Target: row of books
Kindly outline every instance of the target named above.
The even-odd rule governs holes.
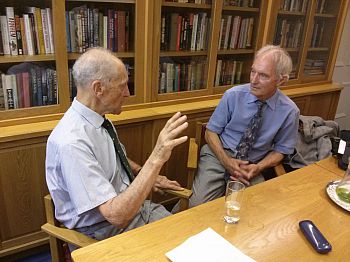
[[[284,0],[280,2],[280,10],[287,11],[296,12],[300,12],[305,13],[307,9],[309,0]]]
[[[313,59],[310,58],[306,59],[304,67],[304,73],[308,75],[316,75],[325,74],[326,62],[324,59]]]
[[[184,3],[188,3],[203,4],[211,4],[212,2],[212,0],[165,0],[165,2],[171,2]]]
[[[54,53],[54,41],[52,27],[52,17],[51,8],[26,7],[26,12],[20,15],[14,13],[14,7],[5,7],[5,11],[6,15],[0,15],[0,55],[29,55],[50,54]]]
[[[246,17],[227,15],[223,15],[221,22],[218,49],[221,50],[231,49],[248,48],[252,48],[252,41],[254,25],[254,17]]]
[[[179,51],[183,50],[190,51],[195,51],[206,50],[208,46],[209,30],[211,20],[205,12],[201,13],[165,13],[163,12],[161,16],[161,39],[160,39],[162,51]]]
[[[55,69],[35,67],[30,69],[28,72],[24,72],[5,74],[1,73],[0,90],[0,110],[6,110],[31,107],[57,104],[57,77]]]
[[[298,48],[300,45],[302,37],[302,31],[304,23],[305,22],[301,19],[296,20],[280,19],[280,17],[277,21],[277,24],[274,39],[274,44],[279,45],[282,47],[287,48]]]
[[[243,65],[243,61],[231,60],[220,60],[217,60],[216,74],[215,77],[215,86],[231,85],[236,84],[240,84],[241,82],[241,78]]]
[[[254,0],[225,0],[224,3],[225,6],[230,6],[247,7],[253,7],[254,5]]]
[[[204,61],[192,61],[188,63],[183,63],[165,62],[160,64],[160,71],[159,88],[158,93],[168,93],[179,92],[184,91],[197,90],[205,88],[205,83],[207,67],[207,63]]]
[[[316,20],[314,24],[312,37],[311,42],[311,47],[321,47],[323,42],[324,33],[325,27],[325,20]],[[329,37],[331,36],[326,36]]]
[[[316,14],[317,13],[321,14],[326,12],[327,1],[325,0],[317,0],[316,10]],[[332,2],[334,5],[333,1]]]
[[[67,48],[68,52],[82,53],[91,47],[101,46],[115,52],[122,52],[129,51],[130,47],[130,34],[133,30],[130,29],[130,14],[128,11],[109,9],[104,12],[96,8],[89,8],[86,6],[79,6],[81,7],[76,7],[69,11],[66,11]]]

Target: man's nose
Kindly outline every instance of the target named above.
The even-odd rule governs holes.
[[[250,78],[251,76],[251,82],[254,82],[255,83],[259,81],[259,74],[256,72],[253,73],[252,72]]]

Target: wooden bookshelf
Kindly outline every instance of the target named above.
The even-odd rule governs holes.
[[[39,230],[45,219],[42,199],[47,192],[44,169],[46,142],[48,136],[71,103],[71,95],[69,87],[69,69],[81,54],[77,52],[67,52],[66,12],[78,7],[98,8],[105,17],[109,9],[127,11],[130,15],[130,50],[121,51],[115,50],[114,54],[130,65],[132,94],[128,99],[120,116],[109,116],[117,127],[119,136],[127,149],[128,156],[141,163],[146,160],[156,142],[157,136],[167,119],[176,111],[181,111],[189,117],[189,127],[184,133],[190,137],[195,135],[196,121],[207,121],[225,91],[238,83],[216,82],[217,65],[219,60],[243,62],[239,83],[249,83],[249,74],[255,51],[266,44],[276,42],[276,35],[281,34],[281,23],[285,20],[290,24],[289,29],[301,21],[299,36],[293,44],[284,46],[292,57],[295,65],[294,76],[282,90],[294,100],[304,115],[318,115],[326,119],[333,119],[342,87],[331,82],[337,52],[350,0],[325,0],[322,8],[317,0],[306,0],[304,8],[287,6],[283,0],[253,0],[251,6],[228,6],[226,0],[212,0],[199,4],[160,0],[147,1],[125,0],[68,0],[2,0],[0,6],[0,15],[6,15],[5,6],[13,6],[16,13],[23,14],[25,7],[32,6],[52,9],[55,54],[0,56],[0,70],[5,73],[11,67],[25,62],[51,66],[57,71],[58,95],[58,104],[6,110],[0,110],[0,161],[2,165],[0,174],[0,258],[47,242],[47,236]],[[204,34],[197,48],[187,43],[187,48],[167,49],[162,44],[162,16],[167,15],[178,14],[183,18],[180,23],[188,23],[188,18],[196,14],[200,14],[198,19],[205,17]],[[161,173],[186,185],[187,143],[174,149],[172,156]],[[240,48],[230,48],[230,42],[234,16],[253,19],[249,44]],[[163,63],[172,63],[180,76],[180,85],[163,93],[159,91]],[[188,65],[195,67],[198,63],[202,63],[198,70],[201,78],[195,88],[184,88],[181,76],[188,74]],[[322,71],[317,74],[307,74],[316,72],[307,69],[320,58],[324,60]],[[150,198],[161,203],[170,203],[176,200],[153,193]],[[225,44],[223,24],[231,15],[231,28],[224,30],[229,33]],[[233,65],[228,63],[225,79],[232,79]],[[315,23],[326,37],[320,37],[314,30]],[[303,3],[303,1],[288,1],[296,3]],[[220,40],[220,32],[223,43],[222,48]]]

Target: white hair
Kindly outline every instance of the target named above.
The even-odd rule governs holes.
[[[75,83],[77,87],[85,87],[95,80],[99,80],[105,83],[112,77],[117,78],[120,72],[120,68],[117,64],[123,64],[121,60],[113,55],[109,50],[99,47],[89,49],[77,59],[73,67],[73,76]]]
[[[279,46],[271,45],[267,45],[258,50],[255,56],[255,58],[266,55],[271,55],[272,59],[275,64],[275,70],[276,76],[280,77],[281,76],[289,78],[289,75],[292,70],[292,60],[290,56],[287,51]]]

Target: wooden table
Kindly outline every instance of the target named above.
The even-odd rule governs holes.
[[[73,252],[72,256],[75,262],[84,261],[169,261],[164,254],[179,245],[188,238],[210,227],[250,257],[258,261],[345,261],[350,258],[350,213],[334,204],[328,197],[325,191],[325,187],[329,181],[338,180],[340,176],[318,165],[314,164],[309,166],[246,189],[245,194],[245,202],[241,212],[241,221],[237,224],[226,224],[222,218],[224,210],[224,199],[221,198],[147,225],[86,247]],[[333,247],[332,251],[325,255],[317,254],[299,230],[298,222],[305,219],[311,219],[326,237]]]
[[[339,168],[338,165],[338,161],[337,157],[333,156],[331,156],[327,158],[317,162],[315,164],[320,166],[336,174],[342,178],[344,176],[345,172],[345,171]]]

